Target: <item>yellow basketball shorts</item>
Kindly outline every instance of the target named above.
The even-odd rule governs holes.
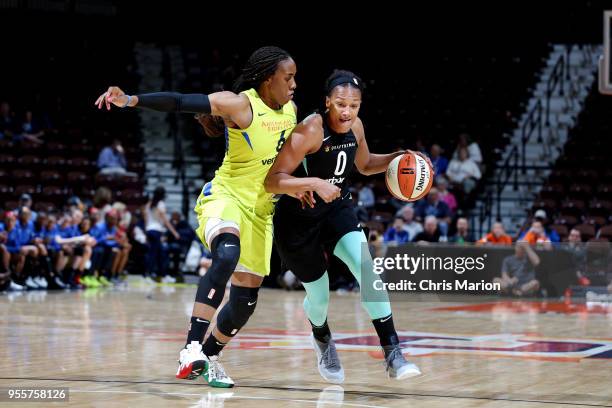
[[[200,195],[196,209],[199,225],[196,232],[202,243],[209,247],[206,235],[211,235],[218,226],[237,226],[240,232],[240,259],[236,270],[252,273],[263,277],[270,274],[270,260],[273,242],[273,235],[272,214],[264,216],[257,215],[255,211],[246,208],[240,204],[236,198],[222,194]]]

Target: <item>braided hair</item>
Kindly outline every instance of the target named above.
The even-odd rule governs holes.
[[[235,81],[233,85],[233,92],[238,93],[254,87],[256,90],[262,83],[274,74],[280,62],[292,58],[287,52],[280,48],[273,46],[266,46],[258,49],[250,56],[240,75]]]
[[[238,93],[253,88],[258,89],[261,84],[275,73],[280,62],[291,58],[290,54],[281,48],[273,46],[265,46],[254,51],[248,59],[241,73],[234,82],[232,88],[233,92]],[[200,114],[195,117],[203,127],[206,134],[210,137],[215,137],[223,135],[225,128],[224,120],[220,117],[210,115]]]

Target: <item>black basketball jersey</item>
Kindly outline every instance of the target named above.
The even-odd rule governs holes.
[[[347,178],[354,166],[354,162],[357,149],[357,140],[352,130],[343,134],[335,133],[327,124],[324,117],[323,124],[323,139],[321,147],[316,152],[306,155],[301,165],[291,174],[296,177],[315,177],[323,179],[341,188],[341,197],[328,204],[315,194],[316,203],[314,208],[307,207],[303,210],[299,201],[291,196],[283,195],[277,204],[277,210],[280,205],[281,210],[291,210],[305,216],[316,216],[324,213],[342,200],[350,199],[347,183]]]

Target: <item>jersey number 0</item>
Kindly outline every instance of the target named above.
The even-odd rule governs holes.
[[[345,170],[347,162],[347,156],[345,151],[340,151],[337,157],[337,162],[336,167],[334,173],[337,177],[343,174]]]

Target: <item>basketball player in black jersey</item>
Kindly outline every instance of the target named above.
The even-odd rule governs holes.
[[[326,320],[329,300],[329,284],[324,248],[333,248],[333,254],[345,263],[361,285],[362,273],[373,273],[370,253],[362,255],[362,246],[367,240],[354,213],[346,179],[354,165],[362,174],[369,175],[384,172],[392,159],[406,152],[386,154],[373,154],[369,152],[362,123],[358,116],[362,93],[361,80],[350,71],[335,71],[326,82],[325,114],[312,114],[296,127],[280,152],[265,181],[266,191],[283,195],[277,203],[274,218],[274,237],[276,247],[283,262],[302,281],[306,291],[304,308],[311,324],[313,333],[312,341],[317,355],[319,372],[328,382],[341,383],[345,376]],[[374,324],[384,352],[388,376],[400,379],[421,374],[418,367],[404,360],[392,317],[388,302],[361,302]],[[291,197],[306,197],[302,201]]]

